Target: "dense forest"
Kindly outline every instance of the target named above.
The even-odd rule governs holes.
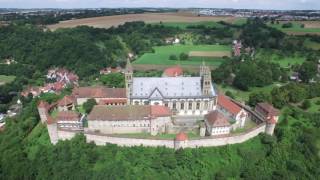
[[[281,67],[279,64],[257,56],[244,55],[240,57],[226,58],[224,63],[211,73],[216,83],[229,85],[247,92],[251,87],[263,87],[276,82],[286,83],[282,86],[273,88],[271,93],[258,92],[250,94],[248,104],[252,106],[259,102],[268,101],[278,108],[282,108],[282,115],[274,136],[262,134],[245,143],[213,148],[186,149],[176,151],[164,148],[150,148],[140,147],[126,148],[113,145],[99,146],[85,143],[85,137],[80,135],[69,141],[61,141],[56,146],[50,145],[45,125],[39,124],[39,117],[36,106],[40,99],[52,102],[62,97],[64,92],[60,95],[44,94],[37,98],[21,98],[24,107],[21,114],[13,118],[6,118],[6,129],[0,133],[0,179],[189,179],[318,179],[320,175],[320,139],[319,135],[320,121],[320,114],[305,111],[303,107],[308,105],[308,99],[320,96],[320,83],[308,83],[315,75],[316,60],[320,52],[301,45],[303,38],[310,38],[319,41],[318,36],[305,36],[301,37],[289,36],[265,25],[262,19],[249,19],[245,25],[233,25],[223,22],[221,28],[200,26],[184,29],[147,24],[140,22],[127,23],[116,28],[102,29],[87,27],[80,27],[69,29],[62,29],[52,32],[33,25],[16,23],[0,28],[0,59],[12,59],[16,62],[10,65],[0,64],[1,75],[13,75],[17,77],[13,82],[0,86],[0,112],[4,112],[9,104],[16,100],[18,92],[26,85],[36,85],[44,81],[43,76],[50,67],[64,67],[76,72],[83,81],[98,77],[102,84],[115,87],[123,87],[123,77],[118,74],[98,76],[100,69],[110,66],[124,66],[129,52],[138,56],[146,52],[153,52],[152,46],[165,45],[165,37],[173,37],[180,33],[197,34],[196,44],[231,44],[234,38],[242,38],[244,46],[269,53],[275,53],[280,56],[296,54],[306,57],[306,61],[300,65],[292,65],[288,68]],[[302,74],[302,82],[288,82],[289,73],[294,70]],[[143,73],[135,72],[135,76],[161,76],[161,71]],[[301,109],[296,104],[306,101]]]

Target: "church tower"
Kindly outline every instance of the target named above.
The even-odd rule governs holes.
[[[133,69],[130,61],[128,58],[125,72],[125,84],[127,98],[127,102],[128,106],[130,104],[130,100],[132,93],[133,76]]]
[[[212,86],[211,71],[209,67],[205,65],[204,61],[200,67],[200,75],[202,78],[202,94],[206,96],[211,95]]]

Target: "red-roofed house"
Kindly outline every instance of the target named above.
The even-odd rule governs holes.
[[[274,108],[271,104],[263,102],[264,103],[258,103],[255,108],[255,111],[263,117],[264,117],[266,121],[272,123],[272,124],[276,124],[278,122],[279,114],[280,114],[279,110]]]
[[[220,112],[217,110],[211,112],[205,116],[205,122],[207,129],[208,134],[211,135],[218,135],[229,134],[230,132],[231,126],[228,119]]]
[[[222,94],[219,94],[217,99],[217,109],[230,119],[234,120],[235,122],[234,128],[241,127],[243,127],[248,116],[248,112],[232,101],[231,100],[230,98]]]
[[[179,66],[173,66],[175,67],[170,67],[164,70],[164,72],[162,76],[165,77],[175,77],[182,76],[183,74],[183,69]]]

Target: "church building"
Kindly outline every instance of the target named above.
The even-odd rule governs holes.
[[[133,70],[130,61],[128,61],[125,73],[126,88],[126,92],[128,100],[128,104],[135,105],[159,105],[168,107],[177,115],[202,116],[213,110],[215,110],[217,102],[217,95],[212,83],[210,68],[203,63],[200,69],[200,76],[196,77],[188,77],[184,76],[174,77],[133,77]]]

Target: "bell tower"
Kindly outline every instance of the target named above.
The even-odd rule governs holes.
[[[127,102],[128,106],[130,104],[130,100],[132,93],[133,76],[133,69],[130,61],[128,58],[125,71],[125,86],[126,90]]]
[[[207,96],[211,95],[212,86],[211,71],[209,67],[205,65],[204,61],[200,67],[200,75],[202,78],[202,94],[206,96]]]

